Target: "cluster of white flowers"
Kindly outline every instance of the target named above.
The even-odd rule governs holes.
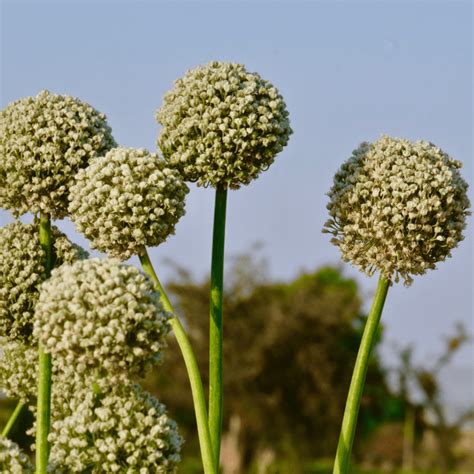
[[[104,378],[95,378],[94,372],[79,373],[74,365],[66,365],[61,359],[53,358],[51,412],[51,431],[48,438],[51,444],[51,456],[48,472],[62,473],[71,472],[139,472],[170,473],[175,471],[176,464],[181,460],[179,454],[182,443],[175,422],[168,418],[165,408],[158,400],[129,381],[123,380],[118,385]],[[0,387],[8,396],[18,398],[26,403],[32,402],[36,394],[38,364],[36,347],[31,347],[20,342],[5,341],[0,352]],[[22,464],[22,470],[13,470],[17,459],[23,460],[16,448],[4,453],[9,446],[0,446],[0,472],[17,473],[31,472]],[[34,436],[37,427],[35,422],[27,434]],[[30,404],[29,409],[36,415],[36,404]]]
[[[116,259],[103,259],[93,258],[57,268],[52,271],[51,278],[42,284],[40,295],[35,311],[33,335],[41,341],[47,351],[63,361],[64,365],[74,365],[76,372],[85,373],[95,371],[98,377],[103,376],[108,377],[113,384],[134,374],[143,374],[150,365],[159,361],[170,327],[168,321],[170,315],[163,308],[159,300],[160,296],[154,289],[152,282],[134,266],[122,264]]]
[[[25,224],[19,221],[0,228],[0,337],[5,336],[11,339],[27,340],[31,337],[34,308],[38,299],[40,285],[46,278],[44,266],[45,253],[40,244],[38,230],[38,221],[36,220],[31,224]],[[78,259],[86,258],[87,254],[84,250],[69,241],[67,237],[54,226],[52,232],[54,241],[53,250],[56,266],[66,262],[71,263]]]
[[[25,403],[29,402],[35,394],[37,384],[38,354],[37,347],[31,346],[20,341],[9,341],[1,338],[0,343],[0,390],[9,397],[18,399]]]
[[[7,397],[18,399],[27,404],[32,412],[36,415],[36,405],[29,402],[34,401],[37,394],[38,372],[38,349],[36,344],[0,339],[0,389]],[[96,383],[104,390],[111,384],[107,380],[99,379],[97,383],[90,374],[81,374],[76,371],[74,366],[67,366],[60,360],[52,358],[52,407],[53,417],[61,416],[71,395],[86,384]],[[30,432],[34,437],[35,429]]]
[[[103,393],[86,386],[71,395],[64,405],[61,417],[53,420],[49,440],[51,444],[51,469],[55,472],[105,472],[168,473],[175,472],[177,463],[181,460],[179,454],[182,440],[177,431],[176,423],[166,416],[165,407],[149,394],[141,390],[138,385],[120,384]]]
[[[0,389],[7,397],[18,399],[27,404],[32,413],[36,415],[36,405],[33,403],[37,394],[38,372],[38,350],[37,345],[15,341],[10,341],[2,339],[0,343]],[[71,395],[82,389],[83,385],[96,383],[90,375],[77,373],[74,366],[67,366],[60,360],[52,358],[52,417],[60,417]],[[106,380],[98,379],[98,385],[105,390],[110,384]],[[35,428],[29,433],[34,436]]]
[[[71,200],[69,211],[78,231],[82,232],[91,242],[92,247],[115,257],[125,260],[136,254],[140,254],[144,246],[155,246],[165,241],[169,235],[174,233],[175,225],[184,214],[184,202],[188,189],[177,170],[171,169],[164,159],[143,149],[115,148],[102,157],[93,160],[86,169],[81,170],[76,177],[77,181],[71,190]]]
[[[135,376],[143,376],[148,367],[160,360],[170,326],[168,313],[164,311],[151,281],[135,267],[124,265],[115,259],[88,259],[88,254],[70,241],[56,228],[52,226],[54,270],[46,280],[45,253],[39,241],[39,224],[36,218],[32,224],[14,223],[0,229],[0,390],[26,403],[35,415],[38,375],[37,341],[53,354],[52,365],[51,472],[175,472],[182,442],[174,422],[167,417],[164,406],[131,382]],[[143,150],[117,148],[104,115],[77,99],[43,92],[36,96],[13,102],[0,112],[0,207],[11,210],[16,217],[27,212],[47,214],[53,219],[66,217],[70,204],[78,226],[92,241],[93,247],[124,259],[166,239],[184,212],[184,200],[188,190],[178,171],[157,155]],[[14,443],[0,439],[0,472],[33,472],[33,467]]]
[[[0,436],[0,472],[7,474],[29,474],[34,472],[34,469],[28,456],[21,450],[17,444],[2,436]]]
[[[423,274],[428,269],[434,269],[436,263],[444,260],[463,237],[462,233],[470,204],[467,195],[467,184],[460,175],[461,163],[452,159],[435,145],[425,141],[411,142],[407,140],[383,136],[373,144],[363,143],[342,166],[335,176],[333,187],[329,193],[330,201],[327,207],[331,218],[325,223],[325,231],[333,234],[332,242],[340,248],[345,261],[351,262],[369,275],[378,270],[388,279],[398,281],[401,276],[408,286],[412,281],[411,275]]]
[[[74,181],[74,176],[79,169],[86,166],[89,160],[97,156],[101,156],[116,145],[104,115],[85,103],[73,97],[53,94],[43,90],[35,97],[29,97],[13,102],[0,112],[0,207],[11,210],[16,217],[27,212],[37,213],[42,212],[50,215],[54,218],[64,218],[67,212],[69,190]]]
[[[158,144],[171,165],[179,169],[186,181],[196,181],[200,185],[238,189],[242,184],[247,184],[273,163],[276,154],[280,152],[287,143],[291,132],[286,105],[276,88],[257,74],[247,72],[244,66],[236,63],[224,63],[215,61],[188,71],[184,77],[176,81],[172,90],[165,95],[163,106],[157,111],[156,118],[162,127],[158,140]]]

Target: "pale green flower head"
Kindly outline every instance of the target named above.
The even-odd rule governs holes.
[[[18,445],[4,436],[0,436],[0,472],[10,474],[31,474],[34,472],[34,468],[28,456],[22,451]]]
[[[36,395],[38,363],[38,351],[37,346],[31,346],[20,341],[9,341],[3,338],[0,342],[0,390],[9,397],[19,399],[25,403],[27,403]]]
[[[36,416],[36,403],[38,376],[38,348],[36,343],[29,344],[18,341],[9,341],[5,339],[0,339],[0,390],[9,397],[18,399],[27,404],[31,412]],[[95,382],[89,373],[89,378],[77,372],[74,366],[66,366],[61,359],[52,359],[52,417],[64,412],[72,393],[76,392],[86,384],[90,385]],[[106,389],[111,383],[105,379],[99,379],[100,388]],[[30,432],[34,436],[35,428]]]
[[[47,351],[63,361],[64,365],[74,366],[76,371],[82,373],[94,371],[98,377],[104,376],[119,381],[127,378],[133,374],[143,375],[145,371],[150,365],[159,361],[165,344],[165,337],[170,329],[168,320],[171,314],[165,312],[159,300],[161,296],[154,289],[152,282],[134,266],[122,264],[116,259],[102,259],[95,258],[56,268],[51,273],[51,277],[42,285],[39,300],[36,306],[33,335],[39,339]]]
[[[46,278],[44,263],[46,257],[39,240],[39,224],[36,219],[32,224],[25,224],[19,221],[0,228],[0,337],[5,336],[11,339],[18,339],[27,340],[31,338],[34,309],[39,296],[39,287]],[[71,242],[53,225],[52,232],[54,242],[53,249],[55,264],[71,263],[78,259],[88,258],[87,252]]]
[[[79,169],[85,167],[90,159],[103,155],[110,149],[116,145],[104,115],[89,105],[75,98],[42,91],[35,97],[27,97],[11,103],[0,112],[0,207],[11,210],[16,217],[27,212],[48,214],[55,219],[61,219],[67,215],[68,198],[70,188]]]
[[[199,66],[187,72],[184,77],[175,81],[173,89],[164,96],[164,103],[156,114],[156,119],[162,126],[158,139],[159,146],[170,163],[180,171],[186,181],[197,181],[198,185],[237,189],[242,185],[248,184],[273,163],[275,157],[287,144],[291,130],[285,102],[275,87],[256,73],[249,73],[242,64],[213,61],[203,66]]]
[[[19,341],[9,341],[5,339],[0,339],[0,390],[9,397],[18,399],[27,404],[32,413],[36,416],[36,403],[38,376],[38,351],[37,342],[30,344]],[[95,382],[91,373],[88,377],[77,372],[74,366],[66,366],[61,359],[52,359],[52,417],[64,412],[72,393],[76,392],[85,384],[90,385]],[[111,385],[107,379],[98,379],[101,388],[105,389]],[[30,432],[34,436],[35,428]]]
[[[51,470],[58,472],[83,472],[100,473],[104,472],[123,473],[151,473],[162,474],[175,473],[180,459],[180,449],[183,441],[178,433],[176,423],[167,416],[165,406],[137,385],[119,384],[107,392],[99,393],[86,387],[71,396],[68,406],[69,414],[53,419],[51,432],[48,438],[51,444]]]
[[[36,418],[36,402],[38,378],[38,347],[36,341],[30,344],[19,341],[9,341],[3,338],[0,342],[0,391],[9,397],[18,399],[25,403]],[[83,387],[95,384],[102,390],[108,390],[114,381],[103,378],[95,379],[93,371],[87,374],[77,372],[74,365],[65,365],[63,359],[53,358],[52,363],[52,381],[51,402],[53,419],[69,412],[68,404],[72,394],[84,389]],[[33,428],[28,432],[34,437],[36,430],[35,422]]]
[[[459,172],[462,165],[433,144],[425,141],[411,142],[407,140],[383,136],[373,144],[363,143],[342,166],[335,176],[333,186],[328,194],[330,198],[328,206],[330,218],[325,225],[325,231],[333,234],[332,242],[340,248],[344,260],[352,263],[370,276],[377,270],[389,280],[399,281],[400,276],[407,285],[411,284],[413,275],[420,275],[436,267],[436,263],[445,260],[462,239],[470,204],[467,195],[468,186]]]
[[[156,246],[165,241],[169,235],[174,233],[176,223],[184,214],[185,199],[188,189],[177,170],[171,168],[164,159],[144,149],[122,148],[114,148],[104,156],[92,160],[89,166],[78,173],[76,184],[72,187],[69,211],[78,231],[82,232],[91,242],[92,247],[115,257],[125,260],[136,254],[140,254],[145,246]]]

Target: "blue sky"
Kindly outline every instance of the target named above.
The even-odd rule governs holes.
[[[471,2],[386,2],[252,3],[70,2],[1,2],[1,105],[43,89],[78,96],[107,114],[117,140],[121,145],[154,149],[158,128],[154,116],[163,95],[187,69],[214,59],[241,62],[275,84],[287,102],[294,133],[287,148],[258,180],[229,196],[226,251],[229,256],[249,250],[256,240],[264,243],[262,252],[270,261],[270,272],[275,278],[288,279],[322,264],[340,264],[338,251],[320,231],[326,217],[326,197],[335,171],[361,141],[377,139],[381,134],[431,141],[465,164],[463,175],[472,184],[473,129],[472,110],[472,6]],[[414,343],[419,360],[428,360],[442,348],[442,338],[457,321],[463,321],[473,333],[473,236],[471,219],[464,242],[438,270],[416,279],[411,289],[397,286],[390,290],[383,318],[386,328],[385,357],[392,358],[391,342]],[[198,278],[207,274],[210,258],[213,192],[193,187],[187,202],[187,214],[178,225],[176,236],[152,252],[165,281],[172,273],[162,262],[168,257],[191,269]],[[344,264],[345,274],[357,277],[368,300],[377,283]],[[474,351],[472,347],[459,353],[455,361],[459,368],[473,363]],[[0,211],[1,223],[11,220],[6,212]],[[70,233],[73,227],[67,222],[59,224]],[[80,236],[72,234],[77,242],[86,244]]]

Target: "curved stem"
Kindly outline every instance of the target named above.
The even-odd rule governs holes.
[[[16,421],[22,410],[25,404],[25,403],[20,400],[16,406],[13,412],[7,422],[2,432],[2,436],[7,438],[9,434]]]
[[[223,296],[223,279],[226,212],[227,190],[221,187],[216,188],[214,215],[213,240],[212,247],[211,280],[210,307],[209,388],[209,426],[217,469],[219,465],[223,409],[223,314],[222,310]]]
[[[154,269],[146,249],[144,247],[143,254],[139,256],[143,269],[147,275],[151,278],[161,295],[161,301],[165,310],[173,314],[173,316],[170,321],[171,326],[183,356],[185,363],[190,383],[195,413],[202,460],[205,474],[215,474],[216,472],[208,424],[205,395],[197,361],[188,337],[169,300]]]
[[[36,449],[36,472],[39,474],[46,474],[49,455],[48,435],[50,430],[51,400],[51,355],[45,352],[41,344],[39,344],[39,374],[38,387],[37,410]],[[41,214],[40,218],[39,229],[39,235],[40,243],[45,253],[45,270],[46,278],[49,278],[52,267],[52,248],[53,240],[51,230],[51,224],[49,216]]]
[[[364,387],[370,356],[373,346],[390,282],[382,276],[380,276],[372,305],[366,322],[354,369],[347,398],[334,466],[333,474],[347,474],[349,469],[350,459],[356,428],[360,402]]]

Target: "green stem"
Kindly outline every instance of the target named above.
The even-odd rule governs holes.
[[[36,453],[36,472],[39,474],[46,474],[49,455],[48,435],[50,430],[51,400],[51,355],[45,352],[41,344],[39,344],[39,377],[38,386],[37,409]],[[39,231],[40,243],[46,255],[45,262],[45,270],[46,278],[49,278],[52,267],[52,247],[53,241],[49,216],[41,214],[40,218]]]
[[[223,294],[224,253],[225,237],[227,190],[221,187],[216,188],[214,215],[213,240],[212,247],[211,280],[210,307],[209,386],[209,426],[217,469],[219,465],[223,409],[223,314],[222,310]]]
[[[215,474],[216,472],[208,424],[205,395],[197,361],[190,342],[184,329],[180,321],[176,315],[173,307],[160,282],[149,257],[147,250],[144,247],[140,260],[145,273],[151,278],[161,295],[161,301],[165,310],[169,312],[173,315],[170,321],[171,326],[183,356],[189,378],[194,406],[195,413],[202,460],[205,474]]]
[[[345,408],[341,431],[338,444],[334,467],[333,474],[347,474],[349,469],[350,459],[356,428],[359,409],[361,398],[363,392],[370,356],[373,346],[386,297],[391,282],[380,276],[374,298],[364,330],[357,357],[351,381]]]
[[[2,432],[2,436],[7,438],[9,434],[16,421],[22,410],[25,404],[20,400],[16,406],[13,412],[7,422]]]
[[[402,461],[402,469],[408,473],[413,471],[413,452],[414,440],[415,420],[415,416],[414,409],[409,403],[406,406],[404,423]]]

